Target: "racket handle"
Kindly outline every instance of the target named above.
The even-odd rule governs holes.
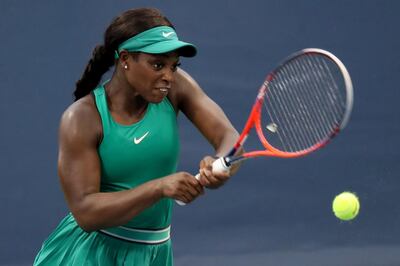
[[[213,162],[212,166],[212,170],[213,174],[222,174],[229,173],[230,169],[230,165],[228,166],[224,157],[221,157],[219,158]]]
[[[222,174],[230,171],[230,166],[227,166],[226,162],[224,157],[221,157],[219,158],[213,162],[212,166],[212,170],[213,174]],[[176,203],[181,206],[185,206],[187,204],[179,200],[175,200]],[[199,173],[194,177],[198,180],[200,179],[200,175]]]
[[[185,206],[187,204],[184,202],[179,200],[175,200],[176,203],[181,206]],[[198,180],[200,179],[200,174],[199,173],[194,177]]]

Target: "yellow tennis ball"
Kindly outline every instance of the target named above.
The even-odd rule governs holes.
[[[335,197],[332,204],[332,209],[336,217],[342,220],[346,221],[354,219],[358,214],[360,209],[360,204],[357,196],[354,194],[350,192],[343,192]]]

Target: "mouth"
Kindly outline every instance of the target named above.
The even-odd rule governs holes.
[[[158,88],[161,93],[166,94],[168,93],[169,89],[168,87],[160,87],[162,88]]]

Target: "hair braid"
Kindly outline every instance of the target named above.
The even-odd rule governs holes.
[[[114,57],[113,52],[108,52],[103,45],[98,45],[93,49],[92,57],[89,61],[86,67],[82,76],[76,83],[76,89],[74,93],[75,101],[90,93],[90,91],[97,86],[100,81],[103,74],[107,72],[114,63]]]

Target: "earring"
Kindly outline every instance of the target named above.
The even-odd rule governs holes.
[[[124,69],[128,69],[128,66],[126,65],[124,65]]]

